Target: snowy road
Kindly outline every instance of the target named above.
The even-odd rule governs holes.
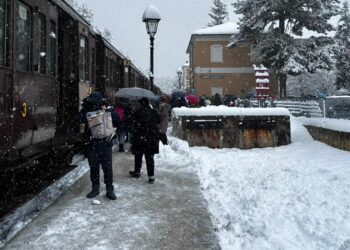
[[[174,163],[187,161],[192,168],[196,171],[201,181],[202,190],[207,200],[214,224],[218,227],[218,234],[222,249],[343,249],[350,249],[350,152],[342,151],[313,140],[297,118],[292,118],[292,144],[283,147],[247,150],[231,149],[210,149],[202,147],[188,148],[187,143],[174,138],[171,142],[174,151],[164,148],[161,157],[165,158]]]

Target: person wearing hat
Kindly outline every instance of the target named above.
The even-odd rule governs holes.
[[[151,108],[148,98],[144,97],[139,100],[140,106],[138,110],[134,113],[133,118],[132,145],[131,150],[134,155],[134,171],[129,171],[130,175],[135,178],[140,178],[141,173],[142,161],[143,155],[145,155],[149,183],[153,184],[155,180],[154,173],[154,155],[159,153],[159,131],[160,117],[159,113],[155,109]]]
[[[80,131],[83,135],[86,151],[87,156],[90,167],[90,179],[92,183],[92,190],[87,194],[87,198],[92,198],[99,195],[100,187],[100,164],[102,168],[104,175],[104,182],[106,186],[106,197],[112,200],[116,200],[116,196],[114,192],[113,180],[112,159],[112,136],[107,137],[98,139],[93,137],[91,130],[89,127],[88,120],[87,116],[89,112],[100,111],[98,110],[106,111],[107,103],[100,92],[94,92],[84,99],[82,104],[82,108],[79,113],[80,127]]]

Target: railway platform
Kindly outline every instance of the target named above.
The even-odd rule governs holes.
[[[133,155],[129,152],[120,153],[115,151],[113,155],[114,183],[117,197],[116,201],[108,200],[105,196],[104,186],[102,186],[100,195],[96,199],[102,203],[98,205],[92,205],[92,199],[87,199],[86,195],[90,189],[89,173],[86,174],[73,185],[69,190],[25,228],[4,247],[4,249],[24,249],[28,250],[49,249],[219,249],[218,243],[205,201],[200,191],[199,183],[195,174],[187,169],[185,165],[180,167],[167,165],[166,161],[156,162],[156,180],[154,185],[148,183],[145,164],[143,166],[141,179],[130,178],[128,173],[133,167]],[[101,184],[103,175],[101,169]]]

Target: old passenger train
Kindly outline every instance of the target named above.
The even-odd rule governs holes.
[[[79,127],[77,116],[82,99],[95,89],[101,91],[112,102],[114,92],[123,87],[134,87],[149,88],[150,83],[148,78],[102,36],[94,32],[89,24],[72,8],[62,0],[0,0],[0,172],[9,167],[18,166],[18,163],[73,147],[79,139]],[[154,93],[159,94],[159,88],[155,87]]]

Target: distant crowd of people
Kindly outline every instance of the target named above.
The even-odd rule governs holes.
[[[193,96],[195,95],[181,96],[176,96],[172,98],[172,107],[203,107],[211,105],[218,106],[223,105],[231,107],[249,107],[250,105],[250,100],[245,98],[242,98],[234,96],[227,96],[223,97],[216,93],[216,94],[210,97],[203,96],[197,97],[199,101],[193,101]]]

